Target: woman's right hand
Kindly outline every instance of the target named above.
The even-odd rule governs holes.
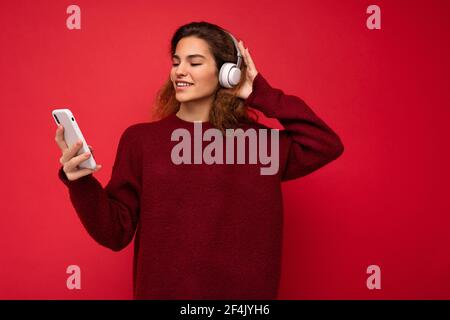
[[[63,165],[63,169],[69,181],[73,181],[92,173],[100,170],[102,166],[98,164],[95,169],[83,168],[79,168],[78,165],[89,158],[91,153],[93,154],[93,149],[89,146],[88,146],[91,152],[85,153],[76,156],[77,153],[82,146],[82,142],[80,141],[69,148],[66,143],[64,137],[64,127],[61,125],[59,125],[56,131],[55,141],[60,149],[61,149],[62,155],[59,162]]]

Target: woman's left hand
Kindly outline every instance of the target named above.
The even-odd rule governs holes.
[[[235,88],[225,89],[223,90],[232,93],[236,92],[236,96],[240,98],[245,100],[252,93],[253,87],[253,82],[258,73],[255,66],[253,61],[249,53],[248,48],[244,48],[243,42],[240,40],[238,43],[239,48],[243,57],[244,62],[246,66],[246,73],[241,75],[244,79],[244,82],[237,92]]]

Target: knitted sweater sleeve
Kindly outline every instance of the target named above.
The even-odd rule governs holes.
[[[91,174],[73,181],[69,181],[61,166],[58,172],[59,179],[67,186],[72,204],[83,225],[92,238],[100,244],[114,251],[118,251],[124,248],[131,242],[137,226],[140,209],[141,179],[141,162],[139,141],[133,125],[125,130],[120,138],[110,180],[104,188],[96,178]]]
[[[254,108],[264,113],[267,117],[278,119],[285,129],[280,131],[280,169],[283,169],[280,173],[282,182],[304,176],[322,167],[326,164],[339,157],[344,152],[344,147],[340,138],[324,121],[319,118],[303,100],[296,96],[285,94],[282,90],[272,87],[259,72],[253,82],[253,91],[245,101],[245,104]]]

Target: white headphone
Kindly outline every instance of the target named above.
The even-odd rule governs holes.
[[[230,35],[234,43],[235,47],[237,51],[237,63],[225,62],[221,67],[219,74],[219,83],[224,87],[228,88],[232,88],[238,84],[240,80],[241,76],[241,71],[240,69],[242,61],[242,55],[239,49],[237,41],[233,35],[226,31],[224,31]]]

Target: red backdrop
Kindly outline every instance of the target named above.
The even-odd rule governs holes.
[[[103,170],[94,175],[104,186],[109,180],[119,137],[125,128],[134,123],[148,121],[155,93],[168,76],[171,64],[168,52],[170,38],[178,26],[193,21],[205,20],[229,29],[249,47],[255,64],[271,85],[305,100],[319,116],[339,134],[345,146],[345,152],[338,160],[307,176],[284,184],[285,206],[285,229],[280,299],[379,299],[450,298],[450,210],[447,182],[450,178],[448,142],[449,114],[449,62],[448,1],[231,1],[223,2],[201,1],[18,1],[7,0],[0,3],[0,93],[1,173],[0,232],[0,299],[130,299],[132,295],[132,244],[118,254],[98,245],[83,228],[71,204],[67,190],[57,177],[60,152],[54,141],[56,127],[51,115],[51,109],[66,107],[72,109]],[[67,7],[76,3],[81,9],[81,31],[66,28]],[[372,4],[381,7],[381,31],[366,28],[367,7]],[[68,290],[66,268],[73,263],[81,268],[81,290]],[[367,267],[373,264],[381,267],[381,289],[369,290],[366,285]],[[264,123],[278,128],[278,121],[263,119]]]

